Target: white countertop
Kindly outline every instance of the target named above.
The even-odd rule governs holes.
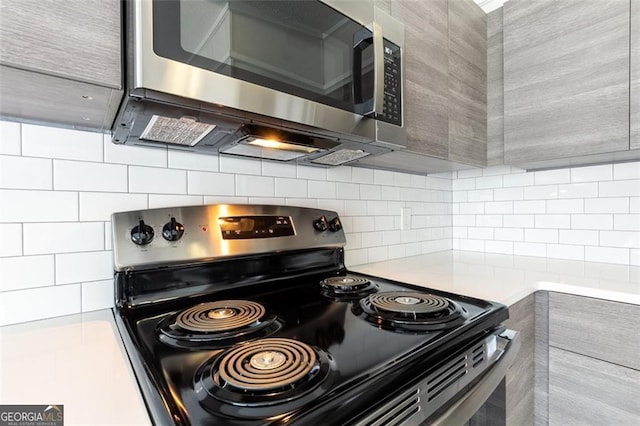
[[[354,271],[437,289],[511,305],[537,290],[545,290],[566,293],[640,305],[640,267],[588,262],[550,259],[544,258],[459,251],[448,251],[357,266],[349,268]]]
[[[150,425],[148,415],[109,309],[93,312],[9,326],[0,328],[0,404],[64,404],[65,425]],[[433,288],[499,302],[510,305],[539,289],[562,292],[640,305],[640,268],[607,264],[455,251],[449,251],[414,257],[356,266],[352,270]]]
[[[79,425],[150,425],[149,417],[115,326],[110,309],[8,326],[0,328],[0,404],[64,405],[64,422],[66,426]]]

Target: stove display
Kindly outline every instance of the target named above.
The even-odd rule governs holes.
[[[281,325],[273,315],[267,317],[265,307],[256,302],[244,300],[223,300],[212,302],[202,303],[180,311],[177,316],[166,321],[159,327],[160,339],[172,346],[201,348],[208,343],[214,347],[252,338],[264,337],[279,329]]]
[[[359,301],[359,306],[366,320],[381,327],[399,331],[431,331],[448,329],[462,324],[468,316],[466,310],[455,302],[444,297],[432,294],[403,291],[401,292],[386,292],[369,295]],[[354,311],[359,311],[357,306]]]
[[[320,285],[323,290],[323,294],[328,297],[339,300],[355,299],[356,300],[367,295],[375,292],[378,290],[378,286],[371,281],[367,279],[351,275],[331,277],[321,280]]]
[[[115,320],[154,425],[234,426],[334,424],[356,426],[372,424],[403,426],[439,421],[445,409],[463,413],[456,401],[468,401],[460,396],[481,382],[485,390],[498,385],[514,353],[500,323],[508,318],[507,308],[499,304],[348,271],[344,262],[345,237],[343,227],[321,227],[316,224],[340,222],[336,212],[287,206],[209,205],[115,213],[112,219],[116,295]],[[147,233],[161,235],[164,227],[179,223],[183,232],[177,239],[150,238],[141,245],[138,232],[143,223]],[[287,232],[269,232],[272,226],[286,226]],[[447,424],[463,424],[469,418],[443,421]],[[469,398],[472,405],[481,399]]]

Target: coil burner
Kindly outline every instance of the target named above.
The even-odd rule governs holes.
[[[322,294],[325,296],[335,300],[346,300],[359,299],[378,290],[378,286],[369,280],[351,275],[344,276],[338,276],[326,278],[320,282],[322,289]]]
[[[354,307],[355,314],[363,314],[366,320],[383,328],[405,331],[427,331],[447,329],[458,325],[465,321],[467,313],[460,305],[446,298],[431,294],[404,291],[402,292],[385,292],[370,295],[359,301],[359,306]]]
[[[274,315],[267,315],[265,307],[256,302],[244,300],[223,300],[195,305],[180,312],[175,316],[164,321],[159,325],[160,340],[173,346],[201,348],[208,344],[216,346],[225,345],[256,337],[264,337],[278,330],[281,326]]]
[[[328,354],[300,341],[284,338],[266,338],[233,347],[206,362],[196,373],[195,384],[197,394],[201,395],[201,404],[213,410],[224,410],[224,402],[256,409],[242,410],[245,417],[259,417],[283,412],[282,404],[288,404],[287,410],[300,406],[322,394],[330,385],[331,380],[327,380],[334,369],[333,361]]]

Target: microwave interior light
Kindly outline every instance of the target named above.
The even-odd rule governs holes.
[[[268,148],[291,151],[296,152],[300,152],[308,154],[320,151],[318,148],[298,145],[279,141],[271,139],[256,138],[247,139],[247,144],[259,146],[264,148]]]

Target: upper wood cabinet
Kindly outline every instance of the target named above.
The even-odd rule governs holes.
[[[91,129],[109,129],[122,94],[121,4],[120,0],[43,0],[37,1],[3,0],[0,4],[0,116],[13,119],[50,122],[72,127]]]
[[[486,14],[471,0],[392,0],[390,13],[405,24],[405,48],[404,55],[405,77],[405,120],[407,131],[407,150],[413,152],[452,161],[479,166],[486,165]]]
[[[640,149],[640,1],[631,1],[630,8],[631,19],[630,20],[630,110],[630,145],[631,149]]]
[[[504,159],[506,164],[518,165],[527,168],[554,167],[627,158],[629,153],[630,76],[629,72],[630,22],[630,2],[626,0],[536,0],[511,0],[503,6],[504,90]]]

